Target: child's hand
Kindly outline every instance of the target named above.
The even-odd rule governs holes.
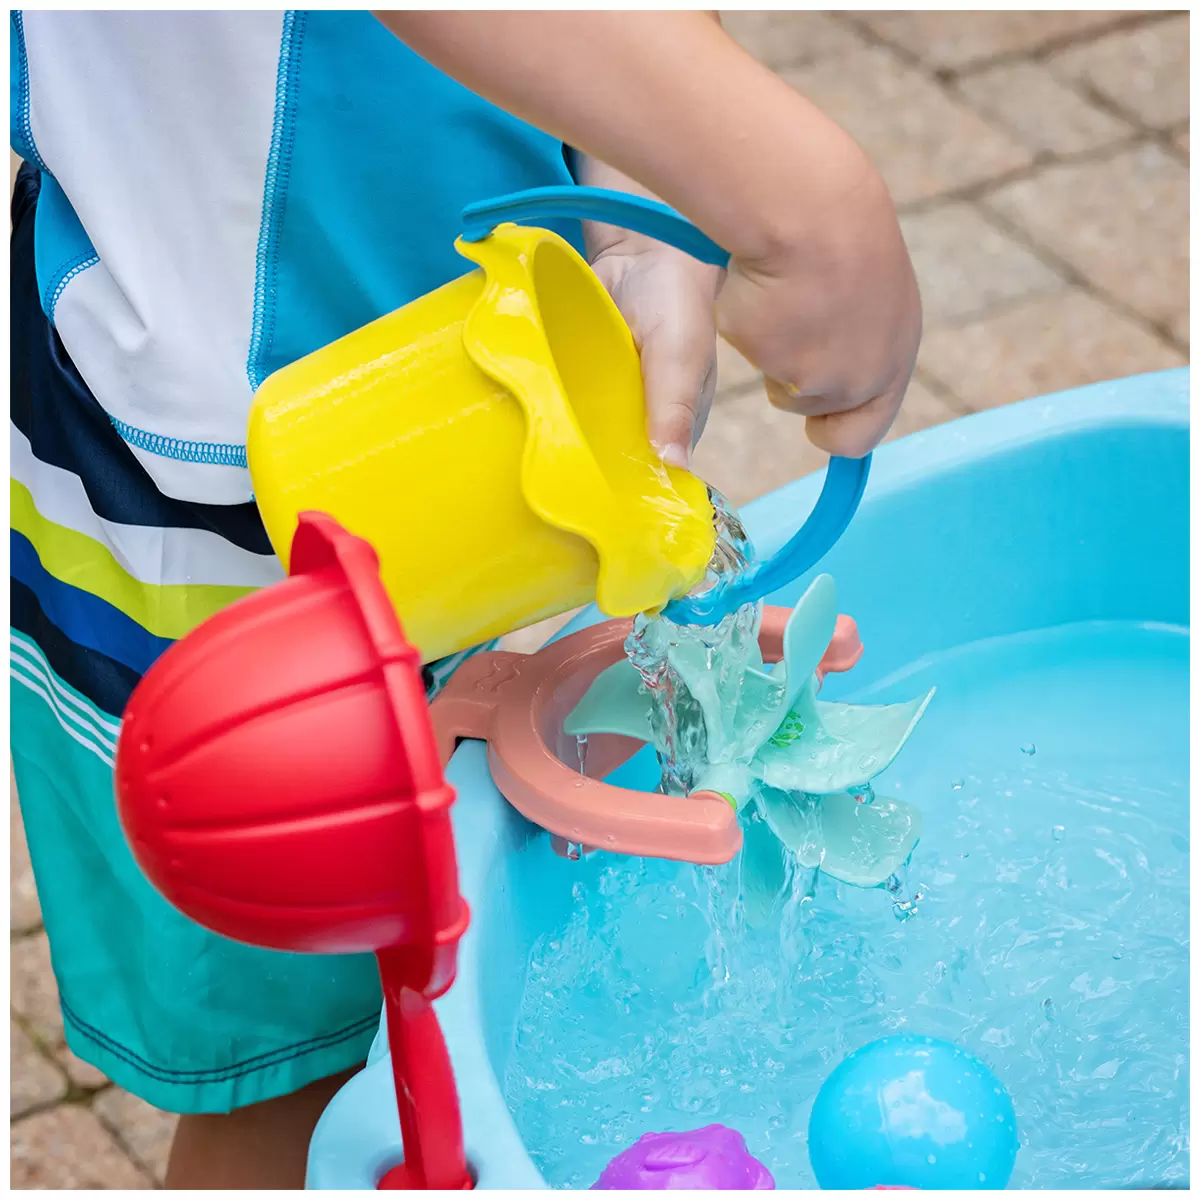
[[[584,231],[589,260],[631,329],[641,356],[650,439],[667,464],[686,467],[706,420],[716,386],[716,346],[715,301],[723,270],[697,261],[686,254],[647,237],[613,226],[585,221]],[[594,160],[582,160],[580,179],[590,185],[650,195],[626,177]]]
[[[676,11],[402,11],[378,15],[410,45],[468,86],[650,189],[732,253],[730,268],[717,299],[719,330],[766,375],[773,403],[807,416],[810,440],[831,453],[861,457],[884,438],[913,371],[921,329],[919,293],[891,200],[881,179],[856,143],[814,105],[731,42],[708,13]],[[692,381],[700,378],[700,317],[668,252],[614,253],[599,264],[623,311],[645,344],[653,436],[672,441],[687,423],[667,416],[686,400]],[[688,366],[673,376],[665,367],[669,339],[685,350]],[[669,309],[684,304],[675,328],[658,318]]]
[[[890,197],[880,177],[848,138],[828,156],[821,187],[813,187],[805,198],[804,218],[792,233],[753,257],[734,258],[718,299],[718,324],[722,335],[765,373],[768,397],[774,406],[805,415],[809,440],[829,453],[860,458],[881,442],[899,409],[914,368],[922,328],[920,294]]]

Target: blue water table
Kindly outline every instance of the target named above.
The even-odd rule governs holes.
[[[611,1129],[588,1125],[596,1076],[562,1070],[540,1094],[534,1075],[610,1039],[617,1057],[656,1028],[686,1030],[694,976],[675,968],[683,925],[668,946],[641,908],[689,867],[652,858],[553,854],[548,834],[505,801],[482,741],[464,740],[448,764],[461,887],[475,919],[461,942],[457,983],[436,1004],[460,1092],[466,1154],[478,1188],[590,1187],[613,1156],[645,1133],[722,1121],[737,1128],[780,1187],[814,1186],[813,1165],[829,1179],[851,1179],[865,1157],[897,1175],[877,1185],[937,1186],[939,1148],[930,1143],[908,1177],[888,1142],[855,1147],[854,1072],[866,1072],[897,1129],[942,1128],[954,1171],[972,1170],[970,1124],[955,1123],[953,1105],[913,1078],[924,1044],[851,1054],[896,1032],[936,1035],[972,1050],[937,1067],[944,1087],[986,1091],[988,1119],[1021,1130],[1021,1149],[993,1139],[975,1184],[1032,1187],[1168,1183],[1187,1179],[1187,855],[1189,534],[1189,371],[1181,369],[1082,388],[972,415],[881,447],[855,519],[819,567],[839,581],[839,605],[855,619],[866,652],[854,670],[827,677],[821,695],[831,703],[893,706],[938,688],[938,697],[881,783],[923,810],[923,830],[910,867],[929,891],[915,920],[894,921],[886,894],[831,880],[813,919],[830,962],[852,941],[857,987],[847,991],[818,963],[796,994],[793,1026],[816,1040],[780,1075],[763,1065],[722,1111],[680,1107],[680,1098],[626,1082],[630,1111]],[[330,1103],[310,1144],[308,1187],[371,1189],[395,1162],[401,1140],[384,1037],[365,1068]],[[601,891],[605,918],[589,936],[620,938],[620,961],[638,963],[627,1015],[560,973],[554,977],[562,1029],[551,1026],[527,980],[572,953],[563,934]],[[749,505],[742,515],[754,544],[768,557],[795,533],[796,513],[812,510],[823,478],[803,478]],[[617,773],[622,787],[655,789],[658,765],[650,752],[629,758]],[[843,1131],[848,1144],[806,1145],[807,1118],[825,1079],[834,1083],[811,1128]],[[793,609],[819,578],[813,569],[768,594],[767,603]],[[570,623],[560,640],[601,621],[594,608]]]

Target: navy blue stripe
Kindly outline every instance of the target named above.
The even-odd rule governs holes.
[[[10,623],[13,628],[37,644],[54,672],[65,682],[114,719],[119,720],[134,688],[140,679],[140,674],[102,653],[72,641],[47,616],[34,592],[18,579],[10,578]]]
[[[89,649],[99,651],[141,675],[171,644],[171,640],[155,636],[123,612],[99,597],[55,578],[43,566],[32,543],[17,530],[10,530],[10,570],[12,577],[28,587],[37,597],[45,616],[71,640]]]
[[[35,456],[43,462],[71,472],[80,478],[94,512],[112,522],[161,528],[206,529],[249,552],[268,555],[273,553],[255,503],[216,505],[187,502],[163,496],[121,436],[72,363],[54,329],[42,311],[34,261],[34,222],[41,177],[27,165],[21,169],[13,196],[10,281],[10,415],[15,426],[29,439]]]

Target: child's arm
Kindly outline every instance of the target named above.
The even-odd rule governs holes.
[[[864,454],[882,438],[898,408],[914,365],[921,327],[919,294],[892,204],[882,180],[857,145],[819,110],[738,47],[707,14],[691,12],[498,12],[404,11],[378,16],[420,54],[487,98],[641,183],[690,218],[734,256],[716,302],[720,332],[767,374],[772,402],[807,415],[809,438],[832,453]]]

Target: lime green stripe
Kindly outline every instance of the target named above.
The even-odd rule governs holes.
[[[107,547],[92,538],[48,520],[37,511],[30,491],[18,481],[10,479],[11,527],[31,541],[45,570],[62,582],[88,592],[110,603],[157,637],[179,639],[216,612],[256,589],[221,585],[152,585],[139,581],[124,570]]]

